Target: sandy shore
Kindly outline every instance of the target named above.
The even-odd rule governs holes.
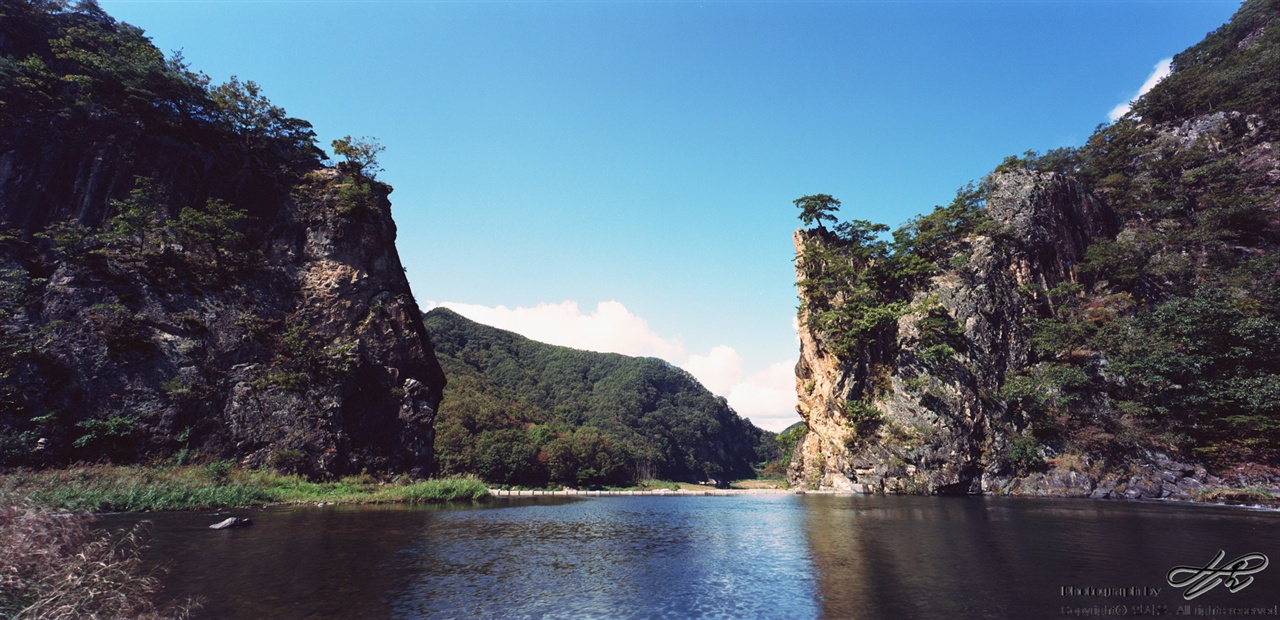
[[[554,491],[530,490],[510,490],[488,489],[493,497],[520,497],[543,496],[578,497],[639,496],[725,496],[748,495],[785,495],[808,494],[837,495],[851,495],[856,494],[848,491],[773,489],[692,489],[670,490],[666,489],[654,490],[608,491],[578,490],[570,489]]]

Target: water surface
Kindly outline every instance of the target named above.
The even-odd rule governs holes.
[[[552,617],[664,618],[1063,618],[1075,615],[1170,615],[1199,608],[1280,605],[1280,565],[1257,572],[1251,584],[1232,594],[1224,584],[1189,602],[1164,580],[1174,566],[1204,566],[1221,548],[1228,561],[1255,551],[1280,560],[1280,513],[1221,507],[1104,501],[983,498],[774,495],[766,496],[546,498],[494,501],[475,507],[342,506],[281,508],[233,513],[254,518],[254,527],[220,532],[206,529],[227,514],[183,513],[145,515],[152,522],[150,558],[170,567],[165,580],[169,596],[199,596],[205,603],[195,618],[529,618]],[[140,517],[124,514],[103,521],[113,528]],[[1100,593],[1102,588],[1133,589],[1126,595]]]

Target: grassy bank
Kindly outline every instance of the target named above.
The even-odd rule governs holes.
[[[108,465],[37,471],[19,470],[0,475],[0,493],[11,496],[26,497],[37,506],[73,512],[127,512],[169,510],[197,510],[277,504],[325,502],[342,503],[420,503],[479,500],[489,495],[485,485],[474,478],[455,478],[435,480],[379,479],[368,475],[348,477],[332,481],[310,481],[298,476],[280,474],[275,472],[237,469],[227,462],[216,462],[204,465],[116,466]]]
[[[1195,501],[1201,502],[1280,507],[1280,498],[1265,489],[1259,488],[1227,488],[1212,488],[1203,490],[1195,494]]]

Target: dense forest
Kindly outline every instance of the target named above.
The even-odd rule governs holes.
[[[427,312],[424,320],[449,383],[435,423],[437,459],[442,474],[475,474],[492,483],[540,486],[551,484],[584,487],[627,484],[648,479],[721,483],[754,476],[753,466],[777,458],[778,449],[772,433],[760,430],[730,409],[724,399],[711,394],[688,373],[661,360],[584,351],[540,343],[506,331],[475,323],[444,307]]]
[[[798,276],[803,289],[821,292],[803,299],[802,316],[831,352],[850,360],[896,346],[899,317],[914,313],[918,358],[941,362],[966,352],[966,332],[943,307],[917,295],[939,276],[964,278],[975,238],[991,238],[1007,247],[1021,247],[984,210],[997,178],[1012,173],[1057,173],[1078,181],[1118,216],[1117,232],[1091,243],[1083,260],[1066,266],[1071,277],[1049,288],[1027,283],[1018,292],[1036,310],[1020,319],[1030,334],[1031,358],[995,392],[981,394],[988,409],[1010,412],[1017,434],[989,463],[1005,462],[1022,473],[1043,469],[1050,458],[1100,474],[1158,451],[1224,471],[1247,467],[1261,472],[1280,463],[1280,263],[1280,1],[1249,0],[1230,22],[1173,59],[1173,72],[1114,123],[1099,126],[1083,146],[1008,157],[989,177],[960,190],[955,202],[913,220],[887,236],[888,227],[859,220],[841,222],[834,216],[840,202],[827,194],[797,199],[802,221],[813,227]],[[866,378],[868,388],[845,403],[846,416],[867,437],[877,424],[875,377]]]

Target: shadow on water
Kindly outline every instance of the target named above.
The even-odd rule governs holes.
[[[1179,606],[1269,606],[1280,604],[1280,566],[1274,574],[1259,573],[1253,587],[1232,594],[1224,586],[1189,602],[1165,582],[1167,572],[1175,566],[1204,566],[1222,548],[1229,560],[1255,551],[1280,559],[1280,515],[1233,508],[1082,500],[940,497],[856,497],[806,496],[806,539],[812,551],[823,616],[837,618],[1039,618],[1086,614],[1138,615],[1141,605],[1164,606],[1166,615],[1173,615]],[[1107,595],[1070,589],[1077,588],[1159,588],[1159,594],[1147,589],[1140,595]]]
[[[1137,605],[1164,605],[1171,616],[1179,605],[1280,605],[1280,567],[1255,575],[1257,582],[1233,595],[1222,586],[1189,603],[1164,581],[1173,566],[1206,564],[1221,548],[1229,560],[1253,551],[1280,559],[1280,514],[1226,508],[1090,501],[986,498],[779,496],[685,497],[526,498],[494,501],[474,507],[348,506],[278,508],[234,513],[255,519],[253,527],[222,532],[207,529],[227,514],[117,515],[102,522],[112,528],[146,517],[154,522],[149,557],[168,565],[167,592],[174,597],[200,596],[205,604],[195,618],[423,618],[448,617],[1003,618],[1066,617],[1063,609],[1126,605],[1126,615],[1136,615]],[[1062,593],[1062,587],[1161,588],[1158,596],[1124,597]]]
[[[396,571],[395,556],[421,537],[423,529],[441,512],[436,507],[374,506],[306,506],[214,513],[161,513],[145,515],[118,515],[102,519],[104,527],[118,527],[139,520],[151,520],[147,557],[168,569],[163,579],[166,593],[176,598],[197,597],[202,603],[194,618],[387,618],[392,610],[385,593],[405,585],[413,576],[405,570]],[[255,520],[251,527],[211,531],[208,526],[232,514]]]
[[[557,498],[494,500],[480,509],[435,509],[400,506],[293,507],[235,513],[255,519],[253,527],[215,532],[207,527],[227,514],[117,515],[102,523],[114,528],[145,517],[153,522],[149,557],[169,566],[165,590],[172,597],[198,596],[204,603],[194,618],[665,617],[813,617],[817,614],[798,510],[788,496],[765,499],[632,497],[580,500]]]

